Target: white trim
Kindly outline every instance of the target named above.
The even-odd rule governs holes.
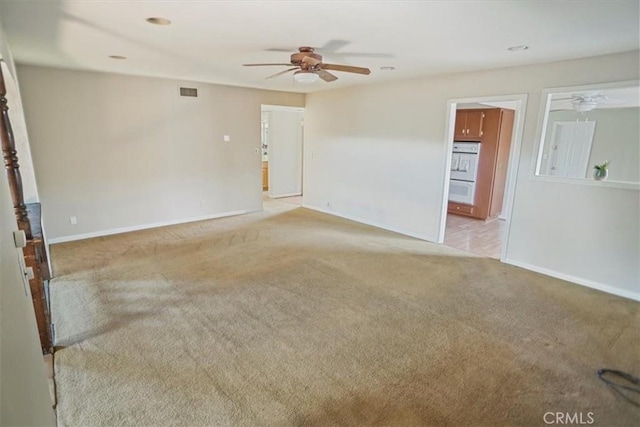
[[[175,220],[166,221],[148,224],[137,225],[135,226],[121,227],[93,232],[53,238],[48,240],[48,244],[53,244],[86,239],[130,232],[173,225],[182,224],[206,220],[252,213],[262,211],[262,209],[257,209],[255,210],[242,210],[219,213],[214,214]]]
[[[48,243],[44,245],[45,247],[45,253],[47,257],[47,264],[50,278],[54,278],[53,274],[54,270],[53,271],[52,257],[50,251],[49,240],[47,237],[47,233],[44,224],[45,218],[41,211],[41,224],[40,224],[44,242]]]
[[[457,104],[455,100],[447,100],[447,107],[446,122],[447,124],[445,140],[446,147],[445,154],[445,177],[443,185],[443,195],[439,228],[438,233],[438,237],[436,243],[444,243],[448,206],[448,202],[450,182],[450,173],[452,157],[453,142],[455,138],[455,121]]]
[[[295,192],[297,193],[293,193],[278,195],[273,195],[269,194],[268,197],[273,199],[290,197],[301,196],[302,194],[302,192]]]
[[[619,181],[600,181],[575,178],[558,177],[542,175],[537,175],[531,178],[533,178],[538,181],[542,181],[560,183],[574,185],[604,187],[638,191],[640,188],[640,183]]]
[[[394,227],[385,225],[377,222],[364,219],[354,216],[310,205],[303,203],[301,207],[335,216],[343,218],[360,223],[408,236],[433,243],[438,243],[434,237],[424,235],[404,230]]]
[[[618,296],[637,301],[640,301],[640,292],[635,292],[622,289],[608,285],[570,275],[562,273],[552,270],[522,262],[510,259],[504,259],[502,262],[529,270],[576,284],[587,287]]]
[[[503,208],[500,218],[505,217],[507,233],[503,238],[501,261],[505,260],[509,242],[512,212],[514,204],[515,194],[524,130],[528,94],[512,94],[510,95],[483,96],[468,98],[448,99],[447,104],[447,116],[445,164],[445,180],[443,188],[443,198],[440,223],[437,243],[443,243],[445,235],[448,201],[451,156],[453,144],[455,137],[455,112],[458,104],[465,103],[476,103],[502,101],[516,101],[514,124],[510,149]]]
[[[510,149],[507,178],[505,190],[506,194],[503,201],[503,212],[501,213],[507,221],[507,225],[510,226],[510,221],[514,204],[515,192],[521,153],[524,134],[524,126],[527,108],[528,94],[520,94],[516,96],[519,102],[515,111],[515,120],[512,137],[512,143]],[[507,234],[504,238],[504,243],[501,258],[505,258],[510,229]]]

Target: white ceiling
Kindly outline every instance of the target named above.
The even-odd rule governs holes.
[[[352,85],[463,71],[486,69],[570,59],[639,49],[639,0],[588,1],[584,0],[438,1],[225,1],[21,0],[0,0],[0,19],[17,62],[69,68],[174,78],[287,91],[310,92]],[[369,67],[373,73],[365,76],[336,72],[340,79],[332,83],[318,82],[311,85],[294,84],[291,75],[265,81],[266,76],[285,69],[281,67],[242,67],[242,63],[265,62],[289,62],[289,54],[268,49],[293,50],[302,45],[330,48],[324,53],[326,62]],[[144,20],[153,16],[165,17],[174,22],[167,27],[151,25]],[[509,52],[507,47],[528,44],[529,51]],[[107,55],[125,55],[127,60],[110,60]],[[395,71],[381,71],[380,66],[395,66]],[[370,57],[363,54],[385,54]]]

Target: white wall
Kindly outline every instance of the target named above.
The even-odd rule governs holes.
[[[279,197],[297,195],[302,194],[302,166],[303,146],[302,135],[303,131],[302,122],[304,113],[300,111],[287,111],[280,109],[267,111],[269,124],[269,197]]]
[[[305,144],[304,205],[331,212],[434,241],[438,238],[445,172],[446,130],[447,99],[529,93],[507,257],[510,262],[562,276],[580,282],[639,299],[640,257],[640,199],[638,191],[545,182],[532,178],[541,91],[545,88],[635,79],[639,74],[639,54],[633,52],[580,60],[434,77],[308,94],[305,111]]]
[[[260,106],[264,103],[292,106],[304,106],[304,95],[274,92],[190,82],[19,65],[18,70],[45,222],[50,242],[136,228],[261,209]],[[178,97],[180,85],[198,88],[198,98]],[[70,225],[70,216],[77,216],[77,225]],[[223,135],[230,135],[231,142],[223,142]]]

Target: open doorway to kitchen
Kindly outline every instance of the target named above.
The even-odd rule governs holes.
[[[448,146],[446,154],[446,178],[439,241],[446,245],[484,256],[500,259],[504,259],[507,250],[510,218],[521,143],[527,94],[449,100],[448,105]]]
[[[303,130],[304,108],[267,105],[262,105],[261,118],[261,136],[263,205],[266,209],[266,203],[276,200],[278,202],[301,206],[302,202],[303,150]]]

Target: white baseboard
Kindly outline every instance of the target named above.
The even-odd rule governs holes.
[[[175,220],[140,225],[116,228],[98,231],[54,238],[48,240],[48,244],[53,244],[86,239],[129,232],[174,225],[213,219],[251,213],[261,211],[262,209],[256,210],[242,210],[219,213],[214,214]]]
[[[612,286],[589,280],[551,270],[526,263],[509,259],[504,259],[503,262],[509,264],[546,275],[598,290],[611,294],[640,302],[640,293],[617,288]]]
[[[277,195],[268,195],[269,198],[273,198],[275,199],[280,198],[293,197],[297,196],[301,196],[303,194],[300,192],[296,192],[298,193],[281,194]]]
[[[433,237],[420,234],[401,229],[376,222],[364,219],[334,211],[303,203],[302,207],[343,218],[364,224],[372,226],[397,233],[434,243],[437,243],[437,239]]]

